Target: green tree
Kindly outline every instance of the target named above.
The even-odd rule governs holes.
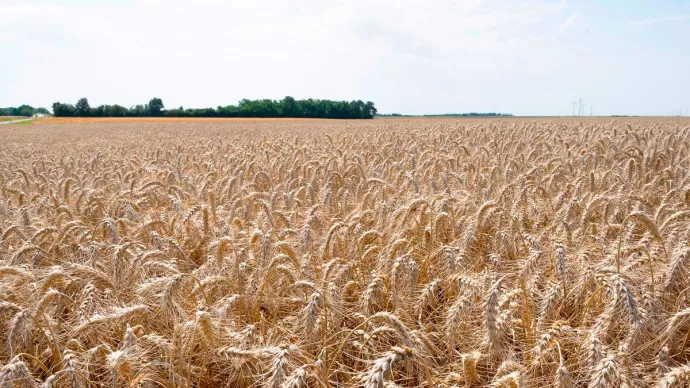
[[[17,114],[15,115],[29,117],[34,115],[35,111],[33,107],[28,105],[22,105],[17,108]]]
[[[294,98],[290,96],[286,96],[280,103],[281,107],[281,116],[286,117],[301,117],[301,112],[299,106]]]
[[[86,98],[80,99],[76,105],[57,103],[53,103],[53,112],[55,117],[74,116],[94,116],[119,117],[123,116],[138,117],[164,116],[169,117],[296,117],[342,119],[368,119],[374,117],[377,111],[373,103],[369,101],[365,103],[360,100],[347,101],[319,100],[312,99],[302,100],[297,100],[287,95],[284,99],[280,100],[263,99],[257,100],[242,99],[237,105],[219,106],[215,108],[187,109],[183,108],[164,110],[163,101],[159,98],[153,98],[146,104],[133,106],[128,109],[118,105],[102,105],[96,108],[91,108]],[[10,115],[17,115],[20,108],[6,108]]]
[[[112,117],[125,117],[127,114],[127,108],[124,107],[116,104],[117,105],[110,105],[106,106],[105,115],[105,116]]]
[[[139,104],[137,104],[129,109],[128,116],[139,117],[145,117],[148,112],[148,108],[143,105]]]
[[[164,108],[164,104],[160,98],[155,97],[150,100],[148,105],[151,116],[161,116]]]
[[[91,109],[88,101],[87,98],[81,98],[77,103],[75,106],[75,112],[76,116],[83,117],[88,117],[90,114]]]
[[[365,104],[364,109],[364,113],[363,118],[371,119],[372,118],[376,115],[377,111],[375,107],[373,102],[369,101],[368,100]]]
[[[56,117],[64,117],[75,116],[76,111],[74,106],[70,104],[64,104],[57,102],[52,105],[53,111],[53,115]]]

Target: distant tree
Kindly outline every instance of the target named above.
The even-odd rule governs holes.
[[[468,112],[470,113],[457,113],[435,114],[423,115],[423,117],[494,117],[492,116],[501,117],[508,117],[514,115],[507,113],[485,112],[487,113]]]
[[[75,106],[76,111],[75,112],[76,116],[83,117],[87,117],[90,115],[91,111],[89,103],[87,99],[88,98],[81,98],[77,103]]]
[[[108,106],[104,105],[101,105],[95,108],[90,108],[89,116],[92,117],[102,117],[105,115],[106,107]]]
[[[17,111],[15,115],[29,117],[34,115],[35,111],[35,110],[32,106],[26,105],[22,105],[15,109],[17,109]]]
[[[155,116],[178,117],[295,117],[345,119],[369,119],[374,117],[377,111],[372,101],[364,103],[360,100],[346,101],[318,100],[311,99],[303,100],[296,100],[292,97],[287,96],[281,100],[263,99],[259,100],[242,99],[237,105],[221,106],[215,108],[185,109],[181,106],[177,109],[164,110],[163,101],[159,98],[152,98],[148,104],[132,106],[128,109],[118,105],[102,105],[95,108],[91,108],[86,98],[80,99],[75,106],[57,102],[53,104],[53,112],[56,117],[72,116],[117,117],[144,117]],[[8,108],[13,110],[9,114],[15,114],[16,108]]]
[[[47,109],[43,107],[40,107],[36,109],[36,113],[47,115],[51,114],[50,113]]]
[[[53,115],[56,117],[64,117],[75,116],[76,112],[76,110],[74,106],[70,104],[65,104],[57,102],[52,105],[53,111]]]
[[[372,118],[376,115],[377,111],[375,107],[373,102],[369,101],[368,100],[365,104],[364,109],[364,114],[362,118],[370,119]]]
[[[0,108],[0,116],[9,116],[10,114],[8,109],[4,108]]]
[[[164,104],[160,98],[152,98],[149,102],[148,106],[151,116],[161,116],[164,108]]]
[[[302,113],[298,104],[294,98],[290,96],[287,96],[280,102],[281,106],[281,116],[286,117],[302,117]]]
[[[123,117],[127,116],[128,110],[127,112],[127,108],[124,107],[116,104],[117,105],[107,105],[106,108],[105,112],[105,116],[110,117]]]
[[[138,117],[145,116],[148,112],[148,108],[143,105],[139,104],[130,108],[127,115],[129,116]]]

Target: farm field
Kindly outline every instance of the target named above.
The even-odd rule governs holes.
[[[0,387],[219,387],[680,387],[690,385],[690,118],[562,118],[382,119],[347,121],[270,119],[38,119],[29,126],[0,125],[0,375]]]
[[[227,123],[246,122],[250,123],[257,122],[295,122],[318,121],[329,121],[325,119],[297,118],[225,118],[221,117],[207,118],[181,117],[47,117],[36,120],[37,123],[46,124],[93,124],[152,123],[160,124],[181,123],[195,123],[199,124],[216,123]]]
[[[17,116],[0,116],[0,122],[10,121],[17,120],[25,119],[25,117]]]

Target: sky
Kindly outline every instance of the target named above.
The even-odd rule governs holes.
[[[635,1],[631,0],[577,1],[398,0],[394,1],[277,0],[113,0],[109,1],[67,0],[54,1],[0,0],[0,106],[32,105],[49,107],[56,101],[73,103],[86,96],[92,106],[103,104],[135,105],[159,96],[167,107],[197,108],[236,104],[241,98],[318,98],[340,100],[372,100],[381,113],[432,114],[455,112],[500,112],[518,115],[572,115],[574,101],[582,97],[585,115],[690,115],[690,1]]]

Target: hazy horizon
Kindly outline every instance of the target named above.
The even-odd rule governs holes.
[[[511,113],[518,116],[566,116],[572,113],[573,101],[583,97],[586,115],[667,115],[690,114],[690,1],[657,2],[533,1],[521,3],[498,1],[435,2],[403,1],[391,5],[383,1],[354,2],[324,1],[281,2],[275,1],[79,1],[8,1],[0,3],[0,70],[4,86],[0,94],[0,107],[26,105],[49,107],[54,102],[74,103],[83,96],[93,105],[116,104],[127,106],[146,103],[152,97],[161,97],[167,108],[199,108],[235,104],[242,98],[257,99],[308,98],[374,101],[380,113],[429,114],[476,112]]]

